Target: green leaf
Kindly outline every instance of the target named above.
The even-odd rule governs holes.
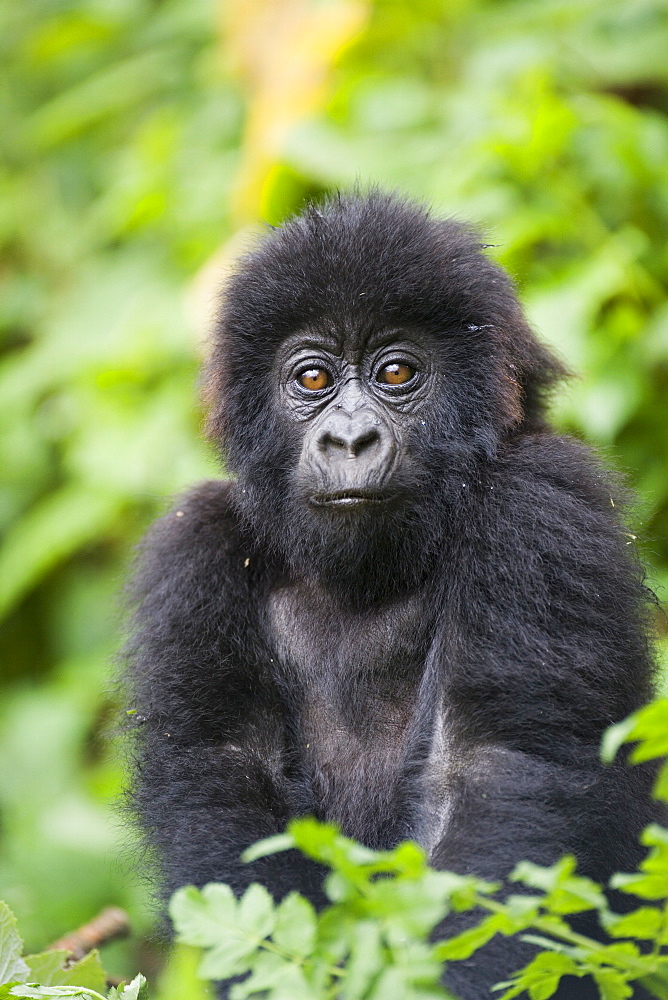
[[[29,967],[22,958],[23,942],[16,929],[16,920],[10,909],[4,902],[0,902],[0,984],[25,980],[29,973]]]
[[[532,888],[539,888],[548,894],[542,904],[554,914],[568,914],[581,912],[591,909],[604,910],[607,905],[607,900],[599,885],[590,879],[575,874],[575,858],[567,854],[553,866],[544,867],[525,862],[520,863],[511,874],[510,878],[515,881],[520,881]]]
[[[302,970],[294,965],[286,965],[285,970],[280,976],[278,980],[269,991],[267,1000],[318,1000],[314,993],[312,988],[306,979]]]
[[[272,900],[264,888],[255,884],[251,885],[239,904],[229,886],[211,882],[200,891],[191,886],[178,890],[171,899],[169,909],[177,934],[177,941],[206,948],[199,970],[200,977],[208,979],[226,979],[249,970],[251,957],[256,951],[260,940],[273,928],[275,919]]]
[[[383,970],[365,1000],[444,1000],[450,996],[440,985],[416,983],[413,978],[410,968],[394,965]]]
[[[641,835],[641,842],[647,846],[668,849],[668,828],[658,824],[653,823],[644,828]]]
[[[255,941],[229,935],[223,938],[218,945],[214,945],[206,951],[198,969],[198,975],[204,979],[226,979],[245,973],[252,966],[252,957],[256,953],[257,945]]]
[[[401,873],[416,878],[432,870],[428,868],[427,859],[427,855],[424,849],[412,841],[406,841],[399,844],[391,853],[392,866]]]
[[[221,928],[236,926],[237,916],[237,901],[229,886],[218,883],[209,883],[201,891],[191,886],[180,889],[170,898],[169,912],[180,942],[203,947],[209,947],[219,941]]]
[[[634,990],[622,973],[616,970],[607,968],[609,969],[592,969],[592,975],[598,986],[601,1000],[626,1000],[633,995]]]
[[[541,866],[525,861],[519,863],[510,874],[510,880],[520,882],[531,888],[537,888],[546,893],[554,891],[562,880],[570,875],[575,871],[576,864],[574,856],[567,855],[551,866]]]
[[[273,934],[273,941],[279,947],[289,953],[301,957],[306,957],[311,954],[315,945],[317,929],[317,918],[314,908],[308,900],[296,893],[291,893],[283,899],[276,911],[276,924]]]
[[[321,822],[309,816],[291,821],[288,826],[288,833],[293,836],[296,846],[306,855],[329,865],[339,871],[348,872],[353,868],[377,862],[388,857],[388,852],[375,851],[349,838],[342,836],[335,825]]]
[[[10,991],[10,995],[25,1000],[39,1000],[39,998],[77,997],[93,1000],[102,996],[95,991],[81,987],[71,986],[41,986],[34,984],[22,984],[14,987]],[[134,996],[127,1000],[135,1000]]]
[[[323,884],[323,888],[326,896],[330,902],[337,904],[347,902],[359,895],[359,890],[348,878],[337,871],[332,871],[326,877]]]
[[[562,941],[547,937],[541,934],[528,934],[522,934],[520,938],[522,942],[532,944],[541,949],[548,952],[558,952],[567,955],[571,954],[572,950],[572,946],[567,944]],[[561,929],[564,933],[568,933],[569,929],[569,925],[564,922],[560,922]],[[553,933],[558,933],[558,928],[555,926]],[[547,923],[547,921],[542,921],[542,923]]]
[[[198,974],[201,957],[200,949],[188,944],[177,944],[171,950],[167,964],[162,970],[157,983],[152,983],[151,993],[163,1000],[208,1000],[211,995],[207,984]]]
[[[620,916],[610,913],[603,917],[603,923],[606,931],[613,937],[632,937],[647,940],[654,940],[663,928],[663,912],[657,908],[651,907],[641,907],[627,914]]]
[[[73,985],[79,985],[103,993],[106,988],[107,978],[98,950],[92,950],[80,960],[62,970],[54,979],[54,984]]]
[[[494,915],[485,919],[477,926],[469,929],[452,938],[438,943],[435,947],[434,952],[440,960],[447,961],[461,960],[469,957],[494,937],[507,923],[504,916]]]
[[[471,876],[460,876],[450,872],[433,872],[431,874],[441,876],[443,888],[449,895],[451,908],[458,913],[473,909],[477,906],[477,899],[479,895],[493,895],[501,886],[497,883],[487,882]]]
[[[241,983],[233,986],[230,992],[231,1000],[244,1000],[248,997],[259,994],[263,997],[279,998],[289,1000],[290,996],[304,1000],[319,1000],[320,992],[315,992],[313,986],[306,981],[303,971],[299,967],[277,955],[265,952],[261,952],[254,964],[252,974]]]
[[[502,995],[500,1000],[509,1000],[526,990],[532,1000],[548,1000],[557,990],[561,977],[567,975],[574,975],[578,973],[578,968],[575,962],[568,956],[559,952],[543,952],[536,956],[512,981],[511,988]],[[505,986],[509,984],[498,984]]]
[[[541,896],[512,894],[506,898],[504,906],[508,923],[512,925],[515,931],[522,930],[531,925],[538,914],[545,897]]]
[[[663,764],[662,764],[659,770],[653,793],[655,797],[663,801],[668,801],[668,762]]]
[[[449,908],[448,903],[449,889],[448,880],[441,880],[439,872],[429,872],[423,877],[416,880],[406,878],[381,878],[373,881],[364,893],[369,912],[375,916],[402,928],[404,932],[413,935],[423,935],[430,931],[446,914]]]
[[[382,969],[386,961],[381,939],[381,929],[379,923],[375,921],[360,921],[355,923],[351,936],[351,947],[350,956],[345,967],[346,974],[341,993],[342,1000],[357,1000],[365,995],[374,978]]]
[[[647,988],[651,995],[661,1000],[668,1000],[668,970],[662,970],[664,971],[654,972],[647,976],[644,976],[639,979],[640,984]]]
[[[276,985],[290,963],[280,955],[263,951],[257,957],[253,965],[251,974],[242,982],[231,987],[230,994],[231,1000],[242,1000],[256,993],[262,993]]]
[[[655,699],[635,713],[636,723],[634,735],[644,743],[652,743],[652,749],[656,756],[662,756],[668,752],[668,697]]]
[[[625,941],[623,942],[618,942],[608,945],[603,945],[594,953],[598,956],[600,955],[605,961],[620,961],[626,963],[630,960],[633,965],[642,958],[643,960],[653,964],[655,959],[651,956],[642,956],[639,947],[631,941]]]
[[[257,883],[252,883],[239,901],[238,912],[239,927],[245,931],[251,936],[255,936],[258,940],[266,938],[274,929],[276,922],[276,914],[272,897],[266,889]]]
[[[284,851],[295,847],[295,839],[288,833],[279,834],[260,840],[246,849],[241,856],[243,862],[248,863],[270,855]]]
[[[70,955],[65,949],[57,951],[49,951],[25,956],[25,961],[29,968],[29,980],[45,986],[56,985],[66,985],[61,982],[57,982],[56,977],[64,971],[64,965]],[[103,980],[102,989],[107,984]]]
[[[600,755],[603,762],[610,765],[614,760],[622,744],[628,740],[635,727],[637,718],[637,712],[615,724],[608,727],[604,732],[602,737]]]
[[[160,1000],[206,1000],[210,1000],[211,995],[206,982],[198,976],[198,970],[201,958],[201,950],[195,947],[182,944],[177,944],[171,951],[167,964],[160,973],[157,988],[152,984],[153,990]]]
[[[109,991],[108,1000],[147,1000],[148,996],[148,991],[146,979],[143,975],[139,974],[128,984],[121,984],[119,987],[113,988]]]
[[[85,987],[102,994],[106,989],[106,974],[101,962],[98,950],[93,950],[79,961],[68,966],[64,965],[69,957],[68,951],[49,951],[24,957],[30,969],[29,979],[43,986],[62,985]]]
[[[664,873],[645,875],[641,873],[629,874],[618,873],[611,878],[610,883],[611,887],[647,900],[664,900],[668,895],[668,870]]]

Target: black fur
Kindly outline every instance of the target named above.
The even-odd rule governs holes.
[[[244,260],[226,292],[207,375],[211,431],[236,479],[199,485],[151,530],[144,545],[136,581],[136,628],[129,652],[133,693],[139,717],[136,801],[143,822],[162,859],[165,893],[183,884],[222,880],[241,890],[252,880],[264,881],[277,897],[295,888],[320,902],[322,872],[289,853],[242,866],[238,856],[249,843],[283,829],[289,817],[310,812],[373,847],[387,847],[411,836],[427,847],[434,865],[501,879],[521,858],[548,864],[567,851],[576,853],[582,873],[602,881],[637,862],[637,835],[648,818],[648,772],[598,764],[601,732],[650,698],[651,665],[645,633],[647,593],[620,520],[620,486],[584,446],[554,433],[543,420],[544,395],[566,372],[527,327],[507,276],[484,256],[476,233],[394,198],[375,195],[336,199],[284,225]],[[315,506],[309,476],[327,476],[343,445],[332,433],[307,444],[313,420],[334,420],[342,404],[321,402],[315,418],[281,367],[285,342],[331,338],[357,393],[369,337],[406,330],[430,372],[421,402],[399,395],[361,409],[393,447],[394,470],[370,471],[370,460],[341,463],[341,474],[387,489],[389,500],[335,512]],[[469,962],[452,965],[446,981],[463,1000],[478,1000],[528,958],[519,942],[500,938]],[[591,984],[569,981],[557,996],[574,1000],[597,995]]]

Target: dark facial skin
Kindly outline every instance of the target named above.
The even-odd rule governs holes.
[[[288,338],[278,356],[281,409],[293,422],[303,425],[302,447],[295,475],[300,491],[312,508],[350,512],[386,504],[397,498],[399,487],[394,473],[408,459],[407,441],[416,424],[422,422],[435,389],[435,374],[431,351],[423,335],[401,331],[385,331],[362,340],[356,337],[301,333]]]

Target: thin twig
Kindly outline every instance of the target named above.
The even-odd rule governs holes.
[[[130,923],[126,912],[118,907],[108,907],[103,910],[93,919],[77,929],[67,934],[48,946],[47,950],[63,950],[68,952],[70,956],[68,962],[78,961],[91,951],[110,941],[127,936],[130,930]]]

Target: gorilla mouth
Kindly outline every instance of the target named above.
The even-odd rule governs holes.
[[[372,504],[378,504],[387,502],[389,498],[377,492],[362,490],[348,490],[346,491],[340,491],[316,494],[312,496],[311,501],[315,506],[349,508]]]

